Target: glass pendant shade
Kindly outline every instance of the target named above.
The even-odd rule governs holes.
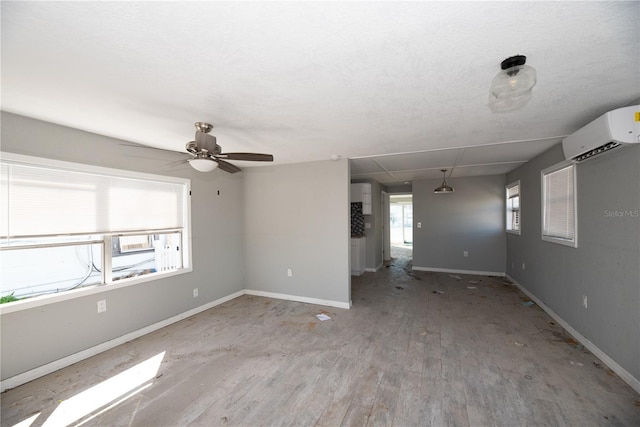
[[[441,185],[435,189],[434,188],[434,193],[438,194],[445,193],[451,193],[455,192],[454,188],[448,185],[447,185],[445,176],[446,170],[441,170],[442,173],[443,171],[443,181]]]
[[[493,80],[490,91],[492,95],[499,99],[511,98],[515,98],[529,93],[536,84],[536,73],[535,68],[525,65],[526,57],[522,55],[518,55],[504,60],[501,65],[502,70]]]
[[[218,167],[218,163],[213,160],[201,158],[196,158],[188,160],[188,161],[191,166],[195,169],[201,172],[209,172],[214,170]]]
[[[447,185],[446,186],[446,182],[442,182],[444,183],[439,187],[434,190],[434,193],[451,193],[455,192],[455,189],[454,188]]]

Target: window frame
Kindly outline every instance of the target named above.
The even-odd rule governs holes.
[[[7,303],[0,305],[0,314],[4,314],[102,293],[148,282],[188,273],[192,271],[191,202],[191,183],[190,179],[171,176],[159,175],[120,169],[77,163],[4,152],[0,152],[1,159],[14,163],[56,168],[72,171],[123,177],[184,185],[185,189],[183,201],[183,226],[181,230],[182,236],[182,267],[174,270],[158,272],[115,281],[110,278],[102,283],[56,293],[40,295]],[[112,236],[130,234],[141,234],[147,231],[157,233],[165,230],[142,230],[129,233],[111,233],[97,232],[92,234],[102,236],[100,242],[103,246],[103,258],[108,258],[107,262],[103,262],[103,269],[110,268],[110,262],[113,257],[112,250]],[[106,257],[107,252],[112,256]]]
[[[540,172],[541,180],[541,238],[544,241],[574,248],[578,248],[578,224],[577,181],[577,168],[575,163],[568,161],[564,161],[546,168]],[[571,169],[573,183],[572,187],[573,197],[572,201],[573,207],[573,239],[571,240],[548,235],[545,234],[545,220],[546,194],[545,177],[555,172],[570,167]]]
[[[505,186],[505,212],[506,216],[505,231],[508,233],[516,235],[521,235],[522,223],[522,210],[521,206],[522,198],[522,189],[520,183],[520,179]],[[509,210],[509,190],[517,186],[518,188],[518,229],[509,229],[510,220],[510,216],[509,214],[513,212],[513,209]]]

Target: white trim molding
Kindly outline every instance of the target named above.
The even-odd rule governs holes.
[[[377,272],[383,266],[384,262],[385,261],[381,261],[379,265],[375,268],[365,268],[365,271],[368,272]]]
[[[145,335],[219,305],[236,298],[245,294],[244,289],[229,295],[169,318],[103,343],[89,348],[31,370],[25,372],[6,379],[0,382],[0,392],[11,389],[41,377],[88,358]]]
[[[505,272],[478,271],[474,270],[447,269],[439,268],[425,267],[413,266],[412,269],[418,271],[438,272],[445,273],[466,274],[473,275],[490,276],[505,277]]]
[[[304,297],[284,294],[251,290],[244,289],[190,310],[111,340],[49,363],[39,367],[8,378],[0,382],[0,392],[14,388],[61,369],[130,341],[197,314],[246,294],[251,295],[279,299],[346,309],[350,309],[352,304],[343,302]]]
[[[314,298],[285,294],[254,290],[245,289],[245,294],[251,295],[271,298],[292,301],[339,308],[346,309],[351,309],[351,302],[347,303],[338,301],[326,300]]]
[[[621,366],[589,340],[577,331],[569,324],[534,295],[525,288],[513,278],[507,274],[506,277],[511,281],[524,293],[550,316],[571,335],[585,347],[590,351],[619,376],[631,387],[640,394],[640,379],[636,378]]]

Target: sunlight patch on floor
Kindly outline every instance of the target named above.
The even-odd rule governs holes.
[[[151,385],[146,383],[156,377],[165,353],[163,352],[122,372],[62,402],[45,422],[42,426],[67,426],[103,408],[102,412],[126,400]],[[106,408],[110,403],[114,404]],[[23,423],[17,424],[22,427]],[[30,423],[23,426],[30,426]]]
[[[12,426],[15,427],[28,427],[37,419],[40,414],[41,413],[37,413],[32,416]]]

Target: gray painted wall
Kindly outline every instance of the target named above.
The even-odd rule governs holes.
[[[347,159],[336,161],[324,161],[253,168],[245,172],[245,262],[247,289],[307,297],[346,303],[350,302],[350,230],[349,165]],[[290,268],[294,274],[289,278],[286,271]]]
[[[564,160],[560,144],[507,175],[508,183],[520,179],[522,235],[507,235],[507,273],[553,310],[558,315],[636,378],[640,379],[640,219],[640,147],[636,146],[612,151],[577,166],[578,248],[571,248],[541,240],[541,170]],[[588,309],[582,306],[583,294],[588,297]]]
[[[129,333],[244,289],[243,254],[243,174],[232,175],[220,171],[204,174],[185,166],[170,170],[163,168],[166,163],[181,158],[180,154],[151,150],[143,150],[122,146],[122,141],[2,112],[2,151],[54,159],[150,173],[191,178],[192,235],[193,269],[190,273],[35,308],[1,315],[1,379],[5,379]],[[108,312],[96,314],[96,301],[107,299]],[[192,290],[199,287],[199,298],[193,298]]]
[[[505,175],[449,179],[447,183],[455,188],[455,192],[451,194],[434,194],[433,190],[441,184],[442,180],[418,180],[413,182],[413,205],[414,225],[413,266],[418,268],[494,272],[504,272],[506,255],[505,210]],[[468,258],[463,257],[463,251],[468,251]],[[418,222],[422,222],[422,228],[417,227]]]

